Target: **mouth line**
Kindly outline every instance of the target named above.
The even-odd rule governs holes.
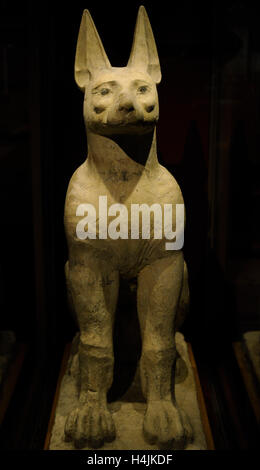
[[[129,134],[134,135],[134,134],[138,135],[151,132],[155,128],[158,121],[158,116],[153,119],[147,120],[141,119],[137,119],[129,121],[122,120],[113,122],[109,121],[105,122],[100,121],[95,123],[91,123],[91,125],[87,127],[95,133],[100,135],[123,134]]]
[[[129,127],[134,126],[134,127],[138,126],[138,127],[142,126],[144,127],[148,126],[155,125],[158,120],[158,119],[155,118],[150,120],[138,119],[126,121],[122,120],[114,121],[107,121],[106,123],[102,123],[103,126],[108,127]]]

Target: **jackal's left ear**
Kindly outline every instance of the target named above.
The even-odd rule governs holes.
[[[135,29],[133,43],[131,51],[129,60],[127,65],[132,67],[132,66],[148,72],[154,81],[157,85],[161,80],[161,72],[157,49],[154,37],[149,19],[146,11],[144,6],[140,6],[138,13]]]
[[[110,68],[111,66],[98,33],[92,18],[88,10],[84,10],[82,17],[78,38],[75,61],[75,82],[83,92],[92,73],[96,70]]]

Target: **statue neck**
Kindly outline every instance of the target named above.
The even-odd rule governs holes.
[[[104,136],[96,134],[88,130],[87,132],[88,150],[88,157],[87,161],[90,166],[101,174],[111,171],[111,167],[118,163],[123,170],[135,171],[137,168],[142,171],[142,169],[151,172],[157,168],[159,164],[157,159],[156,136],[156,129],[154,128],[151,132],[141,135],[116,135]]]

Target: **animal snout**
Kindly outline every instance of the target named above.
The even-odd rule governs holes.
[[[134,111],[135,109],[133,102],[130,97],[126,96],[122,96],[119,102],[119,108],[118,106],[119,111],[127,112],[128,113]]]
[[[130,112],[134,111],[134,107],[131,105],[124,105],[120,107],[119,110],[122,111]]]

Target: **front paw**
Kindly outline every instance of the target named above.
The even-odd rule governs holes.
[[[102,447],[105,441],[110,442],[114,440],[116,435],[114,423],[111,414],[107,409],[106,405],[96,404],[86,404],[76,408],[68,415],[65,426],[65,441],[73,441],[76,448],[80,449],[88,445],[89,446],[95,448]]]
[[[143,425],[144,438],[151,444],[157,443],[161,448],[176,449],[184,449],[187,443],[192,441],[193,435],[192,429],[188,419],[184,412],[180,410],[170,401],[155,401],[148,403]]]

